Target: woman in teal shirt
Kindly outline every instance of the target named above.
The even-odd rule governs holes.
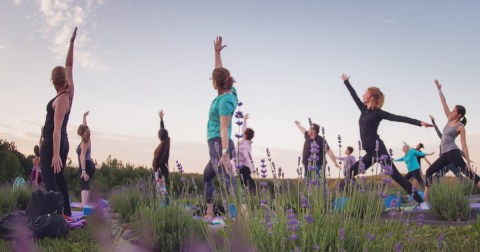
[[[233,173],[231,161],[234,149],[234,145],[230,137],[232,129],[231,120],[238,102],[236,91],[233,86],[234,80],[227,69],[223,67],[221,59],[221,50],[227,45],[222,45],[222,38],[218,36],[214,43],[215,55],[215,67],[211,78],[214,89],[218,91],[218,95],[212,102],[209,112],[209,118],[207,128],[207,135],[210,159],[204,171],[203,178],[206,185],[206,192],[207,212],[205,218],[210,220],[214,218],[213,207],[213,193],[215,189],[213,182],[214,177],[218,174],[222,177],[222,182],[225,181],[228,191],[232,185],[231,182],[235,183],[235,179],[229,180]]]
[[[405,156],[401,158],[397,159],[394,160],[397,161],[404,161],[406,164],[408,171],[408,172],[405,176],[405,180],[409,180],[413,177],[415,178],[422,188],[424,187],[424,183],[422,177],[420,166],[420,165],[417,158],[420,157],[425,157],[427,154],[424,153],[415,149],[411,148],[406,144],[405,144],[402,149],[405,154]]]

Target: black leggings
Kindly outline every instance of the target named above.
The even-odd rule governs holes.
[[[415,178],[422,188],[424,187],[424,183],[421,175],[421,171],[422,170],[419,169],[409,172],[405,175],[405,179],[408,181],[413,177]]]
[[[85,160],[86,165],[86,169],[85,170],[88,176],[89,176],[89,180],[87,181],[80,177],[82,172],[82,171],[81,164],[79,168],[80,186],[81,190],[90,190],[90,188],[89,184],[93,177],[95,170],[95,165],[92,160]]]
[[[390,175],[394,181],[400,185],[408,194],[412,194],[412,184],[405,179],[399,172],[393,163],[394,162],[388,162],[391,163],[392,169],[392,175]],[[366,155],[362,157],[362,161],[365,166],[365,170],[369,169],[373,165],[372,158],[377,158],[377,152],[373,149],[365,149]],[[359,159],[351,168],[349,173],[352,179],[358,174],[360,161]],[[380,140],[380,144],[378,154],[379,159],[383,155],[390,157],[384,144]],[[415,189],[413,198],[419,203],[423,203],[423,200]]]
[[[256,187],[255,182],[251,176],[251,172],[250,168],[246,166],[242,166],[241,170],[240,168],[241,182],[243,186],[247,185],[249,188],[250,193],[255,193],[256,191]]]
[[[67,136],[61,136],[60,145],[60,157],[62,161],[63,168],[61,170],[58,174],[54,173],[52,165],[53,151],[53,143],[52,139],[45,139],[42,143],[40,154],[42,177],[46,192],[52,190],[57,192],[61,192],[64,202],[64,214],[68,216],[72,215],[70,206],[70,202],[67,183],[63,173],[66,167],[66,163],[69,150],[69,142]]]
[[[442,154],[427,170],[426,173],[426,185],[427,187],[431,186],[433,174],[441,170],[450,163],[459,168],[463,174],[471,179],[477,184],[480,182],[480,177],[475,173],[469,170],[467,166],[462,157],[461,153],[459,149],[455,149]]]

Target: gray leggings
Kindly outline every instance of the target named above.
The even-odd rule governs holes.
[[[218,169],[215,169],[214,166],[218,166],[218,162],[222,155],[221,152],[222,146],[220,137],[215,137],[208,140],[210,160],[207,164],[204,170],[203,177],[204,182],[206,185],[206,203],[212,203],[213,199],[213,192],[215,191],[215,187],[213,182],[218,170],[218,175],[220,175],[221,183],[225,182],[228,190],[230,190],[231,186],[236,187],[236,181],[233,175],[229,176],[226,172],[223,166],[218,167]],[[234,151],[235,149],[233,141],[229,138],[229,155],[231,159],[234,155]]]

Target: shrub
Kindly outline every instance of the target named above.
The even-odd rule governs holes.
[[[19,159],[11,152],[7,150],[3,149],[0,149],[0,183],[8,182],[13,181],[13,179],[17,176],[21,174],[21,168]]]
[[[192,218],[191,214],[186,211],[186,209],[176,206],[169,205],[169,206],[160,208],[142,207],[138,210],[133,221],[133,225],[135,233],[141,235],[143,239],[141,241],[144,245],[156,251],[183,251],[188,242],[185,242],[191,239],[198,240],[196,239],[204,240],[202,225],[206,225],[201,221],[197,221]]]
[[[429,199],[431,206],[431,211],[434,216],[441,220],[466,220],[470,215],[470,209],[469,200],[465,198],[466,190],[467,186],[463,185],[462,183],[454,184],[439,183],[432,186],[431,189],[431,193]]]

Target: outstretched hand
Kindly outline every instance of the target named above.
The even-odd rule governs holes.
[[[89,111],[86,111],[83,116],[86,117],[89,115]]]
[[[344,81],[349,80],[350,76],[345,75],[347,74],[343,74],[339,77]]]
[[[215,52],[219,52],[228,45],[222,45],[222,37],[220,36],[218,36],[214,42],[214,48]]]
[[[438,90],[441,91],[442,86],[436,78],[435,81],[434,81],[436,85]]]
[[[297,120],[293,122],[297,125],[300,125],[300,122]]]
[[[76,26],[72,34],[70,41],[70,43],[74,43],[74,42],[76,38],[77,32],[77,28]]]
[[[433,124],[428,123],[421,121],[421,126],[428,128],[429,127],[433,127]]]
[[[248,113],[245,114],[243,119],[246,120],[248,120],[250,117]]]
[[[165,114],[162,109],[161,111],[160,109],[159,114],[159,116],[162,120]]]

